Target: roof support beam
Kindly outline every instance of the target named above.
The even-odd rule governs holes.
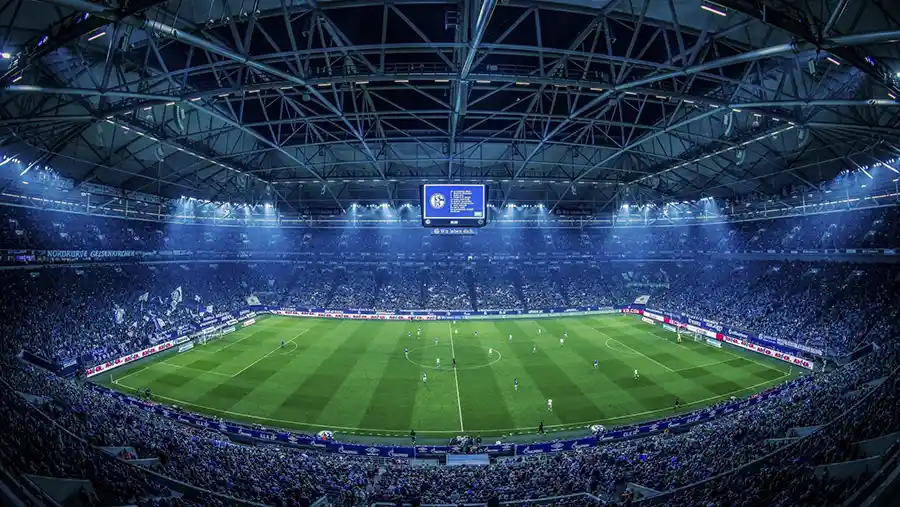
[[[806,18],[802,13],[786,13],[768,4],[766,0],[717,0],[718,4],[756,19],[761,22],[779,29],[804,41],[814,49],[823,50],[848,63],[873,78],[875,82],[891,91],[896,95],[900,95],[900,87],[894,79],[889,69],[876,60],[867,60],[853,49],[845,46],[849,46],[854,44],[838,45],[830,45],[825,38],[836,22],[846,3],[843,0],[819,34],[814,34],[807,25],[797,20]],[[878,43],[874,40],[869,43]],[[781,3],[781,8],[786,5]]]
[[[453,167],[455,152],[456,138],[462,113],[463,101],[468,101],[467,94],[468,86],[467,79],[470,73],[480,45],[489,22],[497,4],[497,0],[483,0],[474,27],[474,31],[470,37],[459,70],[459,79],[453,83],[454,89],[452,111],[450,118],[448,156],[448,177],[452,182],[453,172]],[[464,19],[468,21],[469,15],[469,3],[465,3],[464,9],[466,9]],[[465,24],[466,33],[471,27],[469,22]]]

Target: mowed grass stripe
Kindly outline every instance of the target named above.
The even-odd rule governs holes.
[[[372,331],[367,322],[353,321],[342,321],[339,326],[329,333],[329,340],[334,340],[338,345],[330,354],[320,359],[318,367],[289,394],[281,403],[274,416],[281,419],[290,419],[302,414],[300,421],[311,423],[320,423],[320,414],[331,401],[346,377],[364,357]],[[353,403],[357,400],[346,400],[346,403]]]
[[[641,397],[635,391],[635,384],[633,380],[633,368],[626,359],[605,345],[605,339],[596,337],[593,328],[580,321],[555,320],[547,322],[547,328],[553,332],[555,336],[560,336],[567,330],[571,330],[570,338],[564,347],[579,357],[582,368],[589,368],[591,376],[600,377],[589,381],[597,388],[589,391],[596,403],[603,408],[601,420],[609,414],[618,414],[631,409],[636,405],[641,404]],[[600,361],[597,370],[593,370],[593,359]]]
[[[562,423],[578,422],[583,419],[582,414],[586,411],[592,411],[599,414],[600,410],[579,385],[572,381],[565,371],[565,367],[560,365],[553,360],[554,351],[539,347],[534,355],[528,350],[518,347],[509,347],[513,354],[523,365],[530,378],[530,383],[536,386],[541,392],[544,398],[554,400],[554,410],[553,415]],[[496,326],[501,332],[501,336],[515,335],[524,336],[528,333],[525,327],[514,321],[497,321]]]
[[[404,348],[415,349],[423,341],[416,338],[416,324],[409,323],[404,326],[391,329],[392,338],[382,340],[381,349],[373,352],[374,356],[382,356],[382,366],[379,376],[372,376],[368,381],[374,386],[366,402],[360,405],[365,409],[358,421],[358,426],[362,428],[404,428],[410,426],[414,411],[417,393],[422,384],[416,381],[420,368],[405,358]],[[365,397],[362,390],[357,394],[357,398]],[[411,333],[411,338],[406,334]]]
[[[611,339],[627,343],[629,339],[625,332],[632,329],[621,326],[616,326],[600,336],[603,341],[603,346],[612,352],[613,356],[618,358],[618,363],[602,364],[598,370],[599,375],[605,377],[607,381],[598,392],[604,397],[618,404],[620,411],[641,412],[661,409],[674,404],[675,397],[695,392],[695,388],[670,384],[666,375],[669,371],[651,363],[656,369],[644,369],[638,379],[634,378],[633,369],[647,359],[640,354],[648,355],[655,352],[638,344],[622,351],[612,349],[606,345],[606,340]],[[577,323],[567,326],[571,330],[566,346],[586,342],[581,333],[589,334],[597,329]],[[569,322],[556,320],[551,323],[550,327],[560,334],[565,330],[561,327]],[[609,393],[609,384],[618,387],[620,393]]]
[[[229,378],[219,378],[220,384],[194,400],[199,404],[216,407],[226,411],[241,412],[249,409],[251,415],[263,415],[255,412],[259,409],[259,403],[277,390],[277,386],[267,383],[270,379],[286,369],[299,346],[298,341],[303,342],[302,338],[307,334],[314,331],[320,322],[304,322],[302,327],[287,328],[282,326],[269,328],[269,334],[261,336],[253,355],[249,355],[249,350],[242,357],[253,357],[238,370],[240,374]],[[250,408],[244,402],[248,398],[254,402]],[[283,339],[287,344],[282,348],[280,344]],[[228,352],[223,350],[218,355]]]
[[[486,365],[494,361],[494,356],[487,356],[488,349],[494,348],[500,351],[500,347],[486,336],[497,336],[499,332],[494,323],[485,323],[484,330],[479,329],[480,333],[477,338],[471,333],[460,330],[459,334],[454,334],[454,344],[459,355],[458,360],[460,367],[465,368],[458,372],[458,381],[464,424],[468,431],[479,431],[486,428],[505,428],[516,427],[517,423],[509,408],[508,398],[516,394],[513,389],[513,377],[503,373],[507,364],[513,364],[512,358],[508,356],[504,365],[502,355],[496,364],[482,368],[474,368],[469,366]],[[448,337],[452,329],[448,326]],[[455,328],[459,329],[460,325],[456,323]]]

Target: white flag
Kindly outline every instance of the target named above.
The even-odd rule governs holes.
[[[195,295],[194,298],[195,301],[199,302],[201,301],[201,297],[199,295]]]
[[[182,300],[182,289],[179,285],[171,294],[171,306],[174,307],[178,305]]]
[[[145,293],[140,296],[139,296],[138,300],[144,302],[148,302],[149,298],[149,292],[145,292]]]

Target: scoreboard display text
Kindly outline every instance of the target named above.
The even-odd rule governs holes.
[[[422,188],[422,224],[427,227],[481,227],[487,224],[487,210],[486,206],[487,190],[486,185],[470,184],[425,184]]]

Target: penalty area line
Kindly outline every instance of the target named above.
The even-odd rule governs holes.
[[[458,382],[458,373],[456,368],[453,368],[454,377],[455,385],[459,416],[460,426],[460,431],[464,431],[463,418],[462,414],[460,392]],[[452,321],[448,325],[449,329],[452,360],[455,361],[455,352],[453,336],[453,332]]]
[[[230,376],[232,377],[236,377],[251,367],[274,354],[283,348],[280,344],[279,346],[260,358],[246,366],[236,373]],[[307,332],[310,329],[308,327],[283,344],[286,345],[292,343],[298,338]]]

